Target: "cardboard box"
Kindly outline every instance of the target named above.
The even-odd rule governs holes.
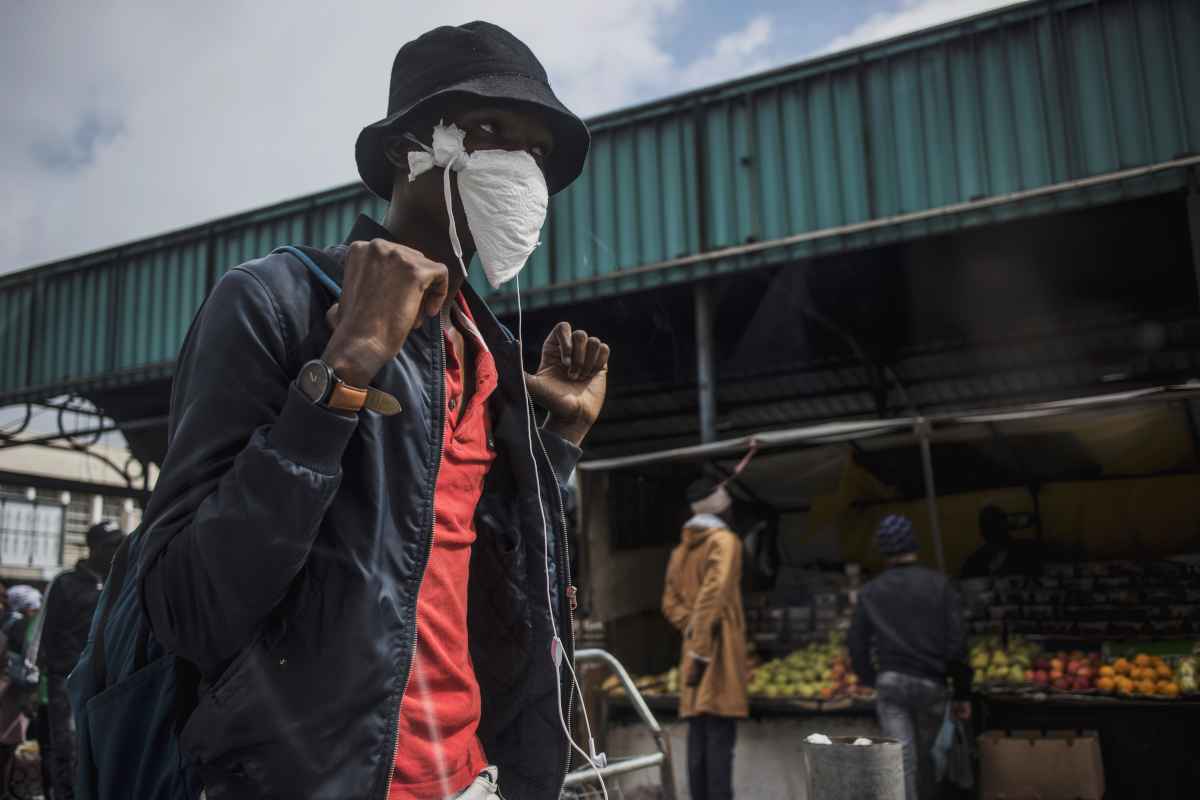
[[[1105,785],[1099,737],[1096,732],[1054,731],[987,731],[979,739],[981,767],[981,800],[1103,800]]]

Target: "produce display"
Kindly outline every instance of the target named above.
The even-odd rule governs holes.
[[[633,679],[634,684],[643,695],[649,697],[678,694],[680,685],[678,668],[676,667],[657,675],[638,676]],[[624,697],[627,693],[616,675],[612,675],[601,684],[601,688],[610,695],[616,697]]]
[[[752,654],[748,687],[752,699],[767,700],[839,701],[852,699],[871,700],[874,696],[873,690],[859,685],[859,680],[852,670],[842,634],[834,631],[824,642],[811,644],[793,651],[784,656],[757,663]],[[635,677],[634,684],[646,697],[677,696],[681,688],[678,667],[660,674]],[[622,698],[626,693],[616,676],[610,676],[600,687],[611,696]]]
[[[859,678],[853,673],[841,634],[834,633],[824,644],[813,644],[794,651],[786,656],[765,662],[752,670],[749,685],[749,692],[752,697],[831,700],[837,698],[870,696],[872,690],[859,686]]]
[[[1043,565],[1042,575],[968,579],[962,585],[967,621],[970,632],[977,635],[1009,635],[1106,639],[1155,638],[1193,638],[1200,634],[1200,563],[1176,560],[1152,562],[1117,561]]]
[[[1105,659],[1099,651],[1043,652],[1038,645],[1015,637],[1005,644],[995,636],[975,641],[970,648],[969,659],[974,671],[974,685],[977,691],[992,692],[1035,691],[1150,698],[1168,700],[1198,693],[1195,655],[1175,659],[1143,653],[1133,653]]]

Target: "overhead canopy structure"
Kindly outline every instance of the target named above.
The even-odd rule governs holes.
[[[1012,487],[1034,489],[1049,484],[1200,473],[1200,383],[952,414],[867,421],[839,422],[771,432],[695,446],[619,458],[584,461],[578,468],[586,472],[668,469],[686,462],[711,464],[728,476],[749,450],[757,454],[734,483],[744,497],[780,513],[809,510],[811,498],[832,496],[840,492],[850,462],[873,476],[879,488],[855,502],[897,502],[925,496],[937,563],[946,563],[936,497]]]
[[[1066,435],[1090,438],[1082,446],[1094,448],[1096,458],[1103,458],[1103,452],[1137,446],[1136,440],[1113,445],[1116,432],[1090,431],[1098,418],[1113,414],[1151,425],[1169,425],[1175,434],[1167,451],[1157,450],[1152,457],[1168,469],[1181,458],[1196,465],[1200,443],[1193,432],[1195,424],[1200,422],[1200,384],[1185,384],[1002,408],[918,417],[898,417],[894,419],[836,422],[761,433],[705,444],[615,458],[587,460],[578,465],[580,470],[593,471],[633,468],[663,463],[709,461],[731,464],[752,448],[760,453],[744,474],[752,476],[767,463],[781,463],[778,459],[796,460],[793,450],[825,447],[853,448],[868,454],[917,444],[919,424],[928,422],[931,440],[936,444],[981,443],[995,438],[1020,439]],[[1036,477],[1073,474],[1093,467],[1094,460],[1079,461],[1079,451],[1056,455],[1063,467],[1047,471],[1046,461],[1029,465]],[[1124,428],[1127,436],[1143,439],[1145,430]]]

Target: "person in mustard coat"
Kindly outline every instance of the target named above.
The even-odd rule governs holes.
[[[732,502],[723,485],[703,477],[688,488],[687,496],[693,515],[684,526],[682,540],[670,557],[662,602],[663,614],[683,635],[681,660],[680,717],[689,721],[687,755],[690,794],[693,800],[727,800],[732,797],[732,769],[737,719],[748,717],[748,676],[744,614],[741,596],[742,543],[726,521]]]

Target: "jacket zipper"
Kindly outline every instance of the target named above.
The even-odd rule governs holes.
[[[559,542],[561,547],[562,559],[560,566],[564,587],[560,587],[560,591],[565,591],[570,585],[571,580],[565,509],[563,507],[559,482],[542,439],[537,437],[548,470],[553,480],[555,497],[561,525]],[[565,686],[567,697],[565,715],[567,732],[573,728],[573,706],[574,694],[571,683],[568,679]],[[574,612],[568,599],[567,605],[568,613],[568,635],[570,643],[570,651],[563,656],[573,658],[576,647],[574,627]],[[562,780],[569,774],[573,750],[568,742]],[[528,398],[528,425],[536,425],[535,409],[531,398]],[[543,566],[548,570],[548,564]],[[558,680],[563,680],[560,674]]]
[[[432,552],[436,525],[436,512],[431,508],[430,536],[421,572],[421,577],[417,585],[417,603],[414,609],[412,641],[409,664],[399,701],[395,714],[395,730],[393,747],[388,776],[384,789],[384,800],[388,797],[395,770],[395,762],[399,748],[399,716],[407,690],[412,677],[412,671],[418,645],[418,636],[417,615],[419,611],[419,594]],[[440,375],[440,390],[438,394],[441,399],[437,416],[438,426],[438,441],[437,458],[434,465],[433,484],[435,493],[444,448],[445,404],[444,391],[446,371],[445,333],[442,317],[438,314],[438,345],[441,366]]]

